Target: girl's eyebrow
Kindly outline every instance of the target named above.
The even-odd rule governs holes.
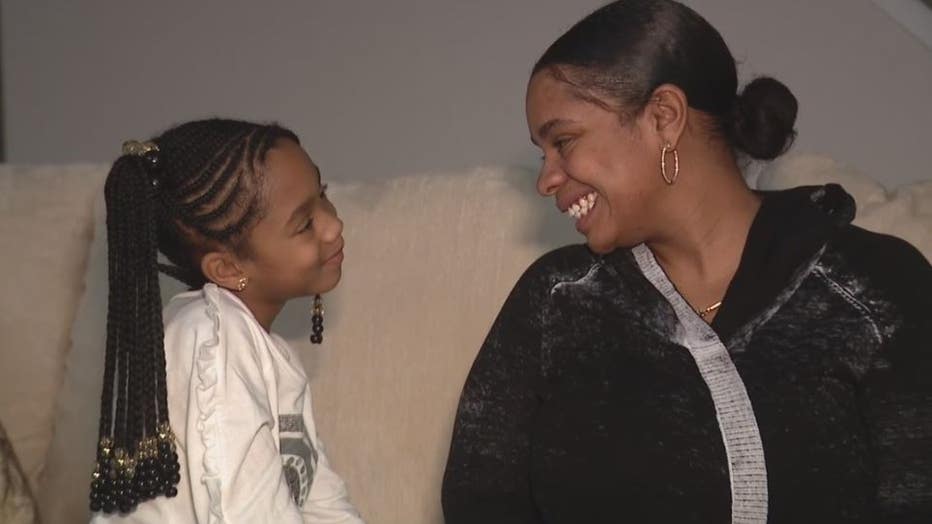
[[[297,207],[292,213],[286,223],[287,226],[295,222],[299,218],[304,215],[306,215],[309,210],[315,195],[312,195]],[[322,176],[319,167],[314,164],[314,170],[317,176],[318,186],[321,186]]]
[[[307,214],[309,210],[313,198],[306,200],[297,207],[292,213],[286,223],[286,226],[290,225],[297,221],[301,217]]]

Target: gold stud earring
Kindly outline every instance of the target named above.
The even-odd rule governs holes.
[[[242,277],[238,280],[237,289],[238,292],[242,292],[246,287],[248,283],[248,277]]]
[[[661,152],[661,173],[664,180],[668,185],[673,185],[677,180],[679,172],[679,166],[678,153],[675,147],[674,147],[669,143],[665,143]],[[674,165],[672,176],[668,174],[666,161],[667,155],[671,151],[673,155]]]

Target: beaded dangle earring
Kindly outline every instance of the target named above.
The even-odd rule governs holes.
[[[311,320],[312,318],[312,331],[310,338],[311,343],[316,344],[321,344],[323,339],[322,335],[324,330],[323,325],[323,317],[324,311],[321,296],[319,295],[315,295],[313,304]]]

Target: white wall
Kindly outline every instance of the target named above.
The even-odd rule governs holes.
[[[177,121],[211,115],[278,120],[296,130],[327,175],[348,178],[389,176],[408,172],[495,163],[536,164],[538,154],[528,143],[523,111],[524,86],[533,61],[558,34],[602,0],[355,0],[190,2],[179,0],[156,2],[2,0],[3,99],[8,162],[110,161],[125,138],[146,137]],[[827,152],[891,184],[930,178],[927,131],[932,125],[932,51],[869,0],[690,0],[690,4],[719,28],[741,62],[742,75],[766,73],[779,77],[794,90],[801,102],[797,150]]]

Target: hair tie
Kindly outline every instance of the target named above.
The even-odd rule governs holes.
[[[151,141],[142,142],[134,140],[128,140],[123,143],[122,148],[122,152],[124,155],[143,156],[152,151],[158,152],[159,149],[156,143]]]
[[[153,187],[157,187],[160,182],[159,178],[156,174],[160,165],[160,150],[157,144],[152,141],[148,141],[142,142],[134,140],[128,140],[123,143],[122,148],[123,155],[135,156],[143,158],[146,162],[146,166],[150,176],[150,181]]]

